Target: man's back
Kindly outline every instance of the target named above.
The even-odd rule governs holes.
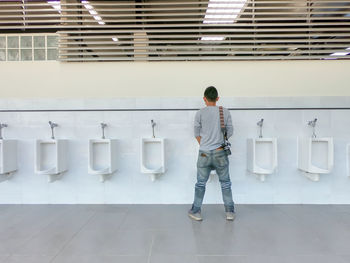
[[[219,99],[217,91],[215,87],[211,86],[205,90],[203,99],[207,107],[203,108],[196,113],[194,124],[194,134],[200,145],[200,149],[198,154],[197,167],[197,182],[195,185],[195,190],[194,201],[191,208],[188,213],[188,216],[194,220],[198,221],[202,221],[201,208],[205,192],[205,187],[209,177],[211,170],[215,169],[220,181],[226,216],[226,220],[233,221],[235,217],[234,208],[234,203],[232,197],[231,182],[229,172],[229,161],[227,153],[221,146],[224,142],[224,138],[220,123],[220,111],[216,104]],[[224,121],[228,139],[233,133],[233,128],[230,113],[227,109],[223,108]]]
[[[219,148],[222,144],[224,140],[220,125],[220,121],[219,108],[218,106],[208,106],[201,109],[196,113],[194,124],[194,131],[195,137],[201,136],[200,145],[200,150],[207,151],[213,150]],[[224,120],[227,132],[227,138],[231,137],[233,133],[233,129],[231,117],[230,112],[225,108],[223,108]]]

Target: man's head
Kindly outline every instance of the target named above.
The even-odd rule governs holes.
[[[215,106],[217,101],[219,100],[217,89],[213,86],[207,87],[204,93],[204,100],[206,105],[209,106]]]

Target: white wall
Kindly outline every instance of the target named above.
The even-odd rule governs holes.
[[[192,203],[196,173],[195,166],[197,154],[197,147],[192,130],[194,111],[122,112],[0,112],[0,122],[7,122],[9,127],[4,130],[5,138],[19,140],[19,168],[11,180],[0,183],[0,203]],[[233,153],[230,159],[230,167],[234,198],[237,203],[350,203],[350,181],[347,165],[346,144],[350,143],[350,119],[348,110],[322,110],[252,111],[231,111],[235,128],[235,134],[231,141],[233,145]],[[116,107],[145,108],[181,108],[202,107],[202,100],[200,96],[195,98],[150,98],[108,99],[34,99],[5,99],[0,101],[1,109],[80,108]],[[318,118],[317,136],[333,136],[335,144],[335,167],[331,174],[321,176],[320,182],[312,182],[303,176],[297,169],[296,137],[301,135],[310,136],[311,132],[306,123],[313,118]],[[69,139],[69,170],[60,181],[48,184],[46,176],[34,174],[34,140],[50,137],[49,120],[57,122],[60,126],[56,131],[56,137]],[[256,122],[261,118],[265,118],[264,135],[278,137],[279,165],[277,173],[268,177],[266,182],[262,183],[253,176],[246,173],[246,138],[257,136]],[[87,151],[88,139],[100,137],[99,123],[103,121],[109,125],[106,131],[107,137],[118,139],[118,171],[111,179],[103,184],[99,182],[99,177],[87,173]],[[168,171],[160,180],[152,183],[148,176],[140,173],[139,143],[140,137],[151,137],[150,119],[157,121],[156,136],[168,139],[166,147]],[[276,106],[291,107],[308,106],[313,107],[350,106],[350,97],[338,97],[258,98],[238,98],[226,97],[220,102],[227,107]],[[207,185],[206,203],[221,203],[221,195],[218,179]]]
[[[41,62],[0,62],[1,90],[0,97],[7,98],[36,98],[40,97],[59,98],[96,98],[119,97],[138,97],[147,96],[151,97],[198,96],[203,93],[203,88],[213,84],[219,89],[221,96],[339,96],[350,95],[348,80],[350,73],[350,60],[329,60],[327,61],[280,61],[212,62],[165,62],[107,63],[61,63],[53,61]]]
[[[19,169],[12,179],[0,184],[0,203],[192,203],[195,178],[195,167],[197,148],[192,132],[192,124],[195,111],[114,112],[0,112],[0,122],[7,122],[9,127],[5,129],[5,137],[19,140]],[[216,85],[222,97],[221,104],[227,107],[350,107],[350,92],[349,85],[350,61],[261,61],[257,62],[191,62],[131,63],[82,63],[28,62],[0,63],[1,88],[0,97],[0,109],[87,109],[110,108],[195,108],[203,106],[202,97],[203,89],[209,85]],[[350,119],[348,110],[326,110],[312,111],[291,110],[287,111],[232,111],[235,132],[230,166],[233,185],[234,198],[237,203],[350,203],[350,182],[347,165],[346,144],[350,142]],[[296,166],[296,138],[300,135],[311,135],[306,122],[316,117],[319,121],[317,129],[319,136],[333,136],[335,141],[335,168],[331,174],[322,176],[320,182],[314,183],[302,176]],[[50,138],[49,120],[58,122],[60,126],[56,131],[57,137],[69,139],[69,170],[60,181],[48,185],[46,176],[34,174],[34,139]],[[279,171],[262,183],[246,173],[246,138],[257,136],[256,123],[261,118],[265,119],[265,135],[279,137]],[[118,171],[109,182],[101,184],[97,176],[87,175],[87,139],[100,137],[99,123],[103,121],[109,124],[106,135],[119,140],[118,160],[119,166]],[[152,183],[146,175],[139,173],[139,138],[151,136],[150,119],[158,123],[156,135],[167,138],[167,154],[168,172],[159,181]],[[205,203],[221,203],[219,184],[216,180],[208,185]]]

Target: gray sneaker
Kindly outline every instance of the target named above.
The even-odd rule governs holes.
[[[235,213],[233,212],[226,212],[226,220],[231,221],[233,221],[235,218]]]
[[[203,220],[201,214],[201,212],[193,213],[192,210],[189,210],[188,215],[191,219],[198,221],[202,221]]]

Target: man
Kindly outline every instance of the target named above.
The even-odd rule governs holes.
[[[216,170],[221,186],[226,215],[227,220],[233,221],[235,217],[234,208],[234,203],[232,198],[231,183],[229,173],[229,161],[226,153],[222,146],[224,142],[224,136],[220,124],[220,118],[219,107],[216,106],[217,101],[219,100],[218,93],[215,87],[211,86],[204,91],[204,100],[206,107],[199,110],[195,115],[194,128],[194,134],[200,146],[197,164],[197,182],[195,185],[195,192],[194,201],[192,207],[188,213],[189,217],[200,222],[202,219],[201,212],[201,208],[205,192],[206,183],[209,177],[211,170]],[[233,127],[230,113],[227,109],[223,108],[224,122],[227,134],[227,138],[231,137],[233,133]]]

